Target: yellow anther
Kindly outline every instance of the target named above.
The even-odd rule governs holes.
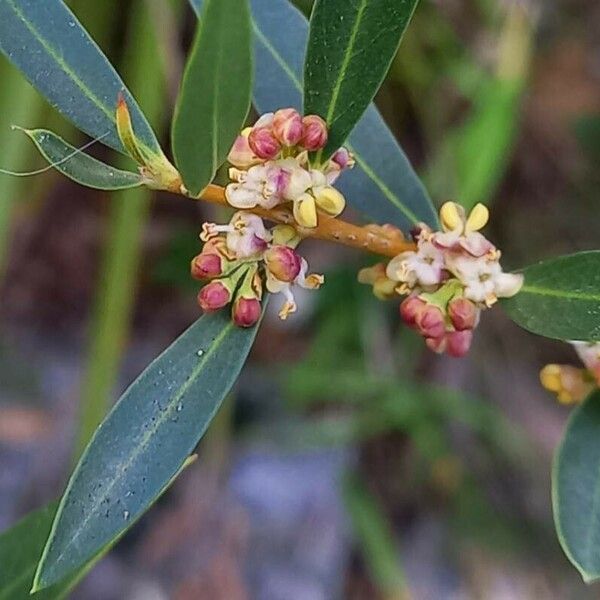
[[[561,371],[561,367],[556,364],[548,364],[540,371],[540,381],[543,387],[547,390],[558,394],[562,390]]]
[[[297,306],[294,302],[286,301],[280,310],[278,315],[281,320],[286,320],[290,314],[294,314],[297,310]]]
[[[317,226],[317,216],[316,203],[314,197],[306,192],[294,202],[293,211],[295,221],[303,227],[309,228],[313,228]]]
[[[570,365],[562,365],[550,364],[543,368],[540,374],[540,380],[544,388],[556,394],[558,401],[563,404],[573,404],[581,402],[592,390],[594,386],[587,371]]]
[[[307,276],[304,282],[304,287],[308,289],[319,289],[323,285],[325,280],[323,275],[314,273]]]
[[[466,233],[478,231],[484,227],[487,223],[489,219],[489,210],[485,205],[478,203],[472,210],[470,213],[466,223],[465,228]]]
[[[301,239],[294,227],[290,225],[277,225],[272,229],[273,241],[274,245],[284,245],[295,248],[301,240]]]
[[[464,209],[454,202],[449,201],[443,204],[439,213],[442,226],[445,231],[454,231],[462,229],[464,224]]]
[[[330,186],[329,186],[322,189],[316,197],[315,199],[318,206],[324,211],[330,215],[335,216],[339,215],[344,210],[346,202],[344,196],[336,189]]]
[[[246,127],[241,132],[241,136],[248,138],[253,128],[251,127]]]

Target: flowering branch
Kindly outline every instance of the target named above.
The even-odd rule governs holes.
[[[292,108],[263,115],[253,126],[241,131],[228,155],[230,183],[224,188],[210,183],[196,198],[190,194],[174,168],[164,172],[149,165],[145,174],[151,185],[190,197],[238,209],[228,224],[204,223],[200,237],[205,244],[202,252],[192,260],[191,275],[205,284],[197,297],[201,308],[209,312],[231,305],[233,322],[242,327],[252,326],[260,318],[263,289],[283,295],[284,301],[279,314],[283,320],[296,310],[293,288],[317,289],[325,282],[322,275],[308,273],[308,263],[295,250],[304,238],[321,239],[368,251],[386,257],[387,261],[362,270],[358,275],[359,282],[372,286],[374,294],[382,300],[405,296],[400,306],[400,316],[404,323],[422,335],[428,348],[435,352],[460,357],[468,352],[482,311],[491,308],[499,298],[515,296],[523,285],[523,275],[504,273],[500,264],[501,252],[479,231],[488,223],[488,209],[480,203],[467,215],[462,207],[452,202],[445,203],[440,210],[441,231],[434,231],[422,222],[411,233],[414,242],[406,240],[402,232],[392,225],[353,225],[337,218],[345,208],[345,198],[335,186],[338,177],[355,162],[351,153],[342,147],[324,162],[314,158],[328,141],[328,128],[322,118],[316,115],[302,116]],[[122,118],[121,138],[125,146],[135,144],[130,119]],[[276,224],[270,229],[266,229],[263,219]]]
[[[337,243],[383,256],[393,257],[405,251],[410,251],[416,249],[414,242],[406,240],[402,232],[393,226],[389,225],[368,225],[361,227],[318,211],[318,223],[316,227],[312,228],[302,226],[295,221],[293,213],[289,208],[279,207],[268,209],[258,206],[247,210],[266,220],[279,224],[293,226],[301,238],[313,238]],[[225,189],[212,183],[196,199],[224,206],[230,206],[226,198]]]

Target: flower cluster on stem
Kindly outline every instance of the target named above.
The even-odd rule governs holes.
[[[343,170],[353,167],[354,162],[352,155],[342,147],[323,165],[311,165],[309,153],[323,148],[327,144],[328,132],[326,123],[317,114],[303,117],[294,109],[281,109],[276,112],[263,115],[254,126],[244,130],[236,140],[228,158],[233,167],[228,171],[231,181],[225,191],[227,202],[235,208],[247,210],[259,207],[270,209],[283,204],[291,204],[295,221],[302,227],[313,228],[318,225],[318,208],[327,215],[337,217],[345,208],[345,198],[333,185]]]
[[[436,353],[446,353],[455,357],[463,357],[470,348],[474,330],[479,323],[481,311],[491,307],[502,297],[511,297],[520,290],[523,280],[522,275],[505,273],[500,266],[500,251],[480,233],[490,217],[487,208],[479,203],[467,217],[463,208],[456,203],[448,202],[440,210],[441,231],[434,231],[424,223],[413,232],[417,249],[400,253],[385,265],[381,263],[360,272],[358,281],[372,285],[376,296],[383,299],[398,295],[406,297],[400,305],[400,315],[403,322],[424,336],[426,345]]]
[[[324,282],[323,275],[307,274],[308,268],[307,261],[297,253],[295,248],[300,240],[292,226],[277,225],[268,231],[260,217],[241,211],[234,214],[229,224],[204,223],[200,238],[205,242],[201,253],[191,261],[191,273],[193,277],[205,283],[198,295],[198,302],[203,311],[212,312],[231,305],[232,317],[235,324],[241,327],[250,327],[259,321],[262,311],[261,303],[264,287],[270,292],[283,295],[284,301],[279,312],[280,318],[285,319],[297,309],[294,294],[295,286],[315,290]]]

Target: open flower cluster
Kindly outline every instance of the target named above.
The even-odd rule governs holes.
[[[317,208],[332,216],[340,215],[345,206],[345,198],[333,185],[343,170],[353,167],[354,160],[351,154],[344,148],[339,149],[324,165],[310,165],[309,152],[319,151],[327,145],[328,131],[326,123],[317,115],[301,116],[296,110],[289,108],[263,115],[253,127],[245,129],[235,142],[228,159],[233,166],[228,173],[232,182],[226,188],[226,197],[229,204],[236,208],[246,210],[258,207],[270,209],[281,204],[292,203],[295,221],[303,227],[312,228],[317,227]]]
[[[416,250],[404,252],[394,258],[386,265],[380,264],[360,272],[359,281],[372,285],[375,294],[381,298],[390,298],[396,294],[408,296],[400,305],[400,314],[403,322],[420,333],[431,350],[457,357],[464,356],[470,348],[474,330],[479,322],[481,311],[494,305],[499,298],[514,296],[524,283],[522,275],[504,273],[500,265],[500,251],[478,231],[487,224],[489,216],[487,208],[479,203],[467,217],[463,208],[456,203],[448,202],[440,210],[441,231],[434,231],[422,224],[413,234],[417,246]]]
[[[262,220],[258,216],[245,212],[237,212],[228,225],[205,223],[200,237],[205,243],[201,253],[191,261],[191,271],[193,278],[207,282],[198,294],[198,303],[205,312],[214,312],[231,304],[232,318],[236,325],[243,327],[252,327],[260,318],[262,310],[261,303],[264,286],[269,292],[283,294],[284,300],[279,315],[283,320],[297,309],[293,291],[295,286],[310,289],[318,289],[324,281],[323,276],[315,274],[307,275],[308,264],[294,249],[300,240],[293,227],[282,225],[275,226],[271,231],[266,229]]]
[[[571,343],[585,367],[581,368],[570,365],[549,364],[545,366],[540,373],[540,379],[544,388],[556,394],[558,401],[564,404],[574,404],[583,401],[595,388],[600,386],[600,343],[591,343],[579,341],[572,341]]]

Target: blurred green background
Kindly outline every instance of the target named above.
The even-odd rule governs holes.
[[[595,598],[599,588],[585,587],[560,550],[552,525],[549,480],[551,456],[568,415],[538,384],[538,371],[545,363],[577,360],[567,345],[536,338],[518,329],[498,310],[486,314],[469,357],[459,361],[425,352],[419,339],[400,325],[396,303],[380,303],[355,281],[357,269],[375,260],[346,249],[308,242],[302,247],[313,269],[326,273],[327,285],[318,293],[301,296],[299,314],[285,324],[269,313],[239,383],[199,448],[200,459],[72,595],[82,599],[270,600],[444,598],[526,599]],[[188,276],[189,259],[198,252],[201,222],[226,216],[181,198],[136,189],[111,195],[85,190],[51,172],[33,178],[0,177],[0,528],[59,494],[79,449],[117,396],[156,354],[198,317],[195,283]],[[436,201],[487,202],[493,215],[487,234],[503,250],[506,267],[517,267],[548,256],[597,247],[600,216],[597,206],[600,148],[600,6],[587,1],[423,0],[376,102]],[[183,0],[71,0],[70,5],[113,62],[168,147],[168,126],[195,19]],[[0,168],[22,171],[45,166],[27,140],[9,125],[55,129],[73,143],[84,142],[2,58],[0,62]],[[123,160],[96,146],[94,153],[107,160]],[[297,2],[307,12],[311,2]]]

